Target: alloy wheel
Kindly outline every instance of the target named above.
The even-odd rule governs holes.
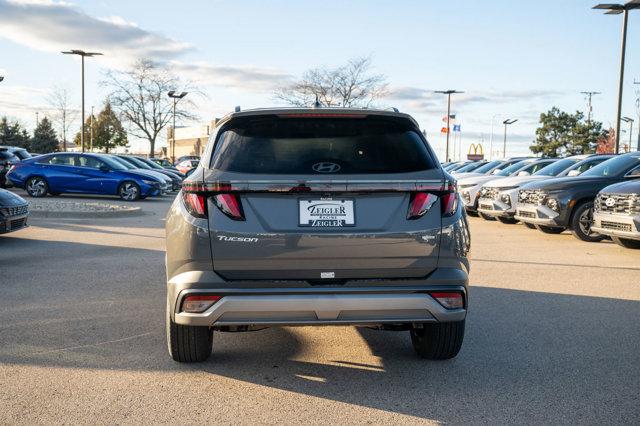
[[[130,182],[126,182],[128,183],[123,184],[120,191],[120,194],[123,199],[128,201],[135,200],[138,196],[138,189],[136,185]]]
[[[585,235],[590,236],[595,235],[595,233],[591,231],[591,227],[593,222],[593,209],[592,208],[584,210],[580,216],[578,221],[580,229]]]
[[[27,191],[31,196],[36,197],[41,197],[46,195],[47,188],[46,183],[43,179],[39,178],[32,178],[27,184]]]

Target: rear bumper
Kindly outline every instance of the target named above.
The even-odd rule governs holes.
[[[180,274],[168,282],[168,305],[173,321],[179,324],[203,326],[253,326],[371,324],[444,322],[459,321],[465,318],[468,304],[467,289],[468,275],[463,269],[439,268],[427,278],[419,280],[403,280],[375,281],[358,280],[354,285],[334,286],[286,286],[287,282],[224,282],[212,271],[193,271]],[[181,312],[182,301],[189,294],[212,294],[224,296],[205,312],[196,314]],[[434,291],[461,291],[465,300],[465,309],[446,309],[427,293]]]
[[[438,322],[461,321],[466,317],[466,309],[446,309],[428,294],[389,294],[272,294],[240,295],[225,296],[206,311],[198,314],[181,312],[176,313],[174,321],[179,324],[202,326],[277,325],[320,325],[343,324],[373,324],[419,322]],[[191,291],[186,294],[200,293]]]

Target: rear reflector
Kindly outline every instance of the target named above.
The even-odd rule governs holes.
[[[206,204],[205,195],[201,194],[187,192],[183,192],[182,195],[185,207],[190,214],[195,217],[203,218],[207,218],[206,211]]]
[[[464,307],[464,303],[463,298],[461,293],[457,292],[435,292],[429,294],[443,306],[448,309],[459,309]]]
[[[205,311],[215,303],[222,298],[222,296],[210,295],[191,295],[184,298],[182,305],[182,311],[189,313],[200,313]]]
[[[424,192],[420,192],[412,195],[407,215],[407,219],[412,220],[416,219],[424,215],[433,205],[437,201],[438,197],[433,194]]]
[[[245,220],[240,201],[237,194],[218,194],[213,197],[213,200],[216,205],[225,215],[234,220],[240,221]]]

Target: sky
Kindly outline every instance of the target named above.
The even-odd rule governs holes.
[[[60,54],[60,50],[79,49],[104,52],[104,56],[86,60],[86,106],[100,108],[108,92],[99,84],[108,69],[125,69],[138,58],[146,58],[167,64],[183,79],[193,81],[204,94],[192,97],[201,123],[226,114],[239,104],[243,109],[282,105],[273,97],[273,91],[298,79],[306,69],[324,66],[337,67],[356,57],[371,57],[375,73],[384,74],[390,87],[388,95],[377,103],[379,107],[395,107],[414,116],[442,160],[444,156],[445,137],[440,131],[446,111],[446,98],[433,91],[451,89],[465,92],[452,97],[452,110],[461,129],[459,135],[463,155],[471,143],[483,142],[485,151],[501,149],[504,118],[519,119],[509,127],[507,155],[525,155],[534,138],[540,113],[556,106],[570,112],[587,110],[583,91],[603,92],[593,97],[593,119],[603,122],[605,128],[615,124],[622,15],[612,16],[591,9],[598,1],[586,0],[460,0],[456,1],[298,0],[185,0],[177,1],[109,0],[0,0],[0,74],[6,77],[0,84],[0,116],[6,115],[33,129],[38,114],[50,114],[47,96],[55,86],[67,88],[76,108],[80,108],[80,61],[75,57]],[[635,144],[640,117],[635,102],[640,79],[640,11],[630,11],[622,115],[634,118],[633,140]],[[628,125],[623,123],[622,143],[629,141]],[[145,143],[133,140],[133,149],[145,149]]]

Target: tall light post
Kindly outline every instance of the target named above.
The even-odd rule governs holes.
[[[634,121],[632,118],[628,117],[624,116],[626,117],[621,117],[621,120],[627,123],[629,123],[630,126],[629,131],[629,151],[633,150],[632,149],[632,139],[633,125]]]
[[[171,155],[172,163],[175,163],[175,147],[176,115],[176,106],[177,102],[188,94],[188,92],[182,92],[178,95],[174,90],[168,92],[168,96],[173,99],[173,123],[172,134]]]
[[[92,152],[93,146],[93,124],[94,110],[94,106],[91,106],[90,125],[90,140],[89,151]]]
[[[593,9],[603,10],[607,10],[606,14],[612,15],[623,14],[621,45],[620,66],[618,88],[617,112],[616,119],[616,128],[615,153],[619,153],[619,147],[621,124],[621,114],[623,89],[624,73],[626,46],[628,15],[629,10],[640,9],[640,0],[631,0],[624,4],[599,4],[593,7]]]
[[[85,57],[90,57],[102,55],[102,53],[96,52],[88,52],[81,50],[75,49],[70,51],[63,51],[60,53],[66,54],[70,54],[77,55],[81,56],[81,135],[81,151],[85,152],[84,136],[85,132],[85,84],[84,69]]]
[[[465,93],[463,92],[450,89],[443,91],[435,91],[435,93],[443,94],[447,94],[447,123],[446,142],[445,161],[449,161],[449,145],[450,123],[450,116],[451,96],[452,94]]]
[[[504,130],[503,149],[503,158],[506,158],[506,152],[507,132],[507,126],[512,124],[518,121],[518,119],[507,119],[503,121],[504,126]]]

